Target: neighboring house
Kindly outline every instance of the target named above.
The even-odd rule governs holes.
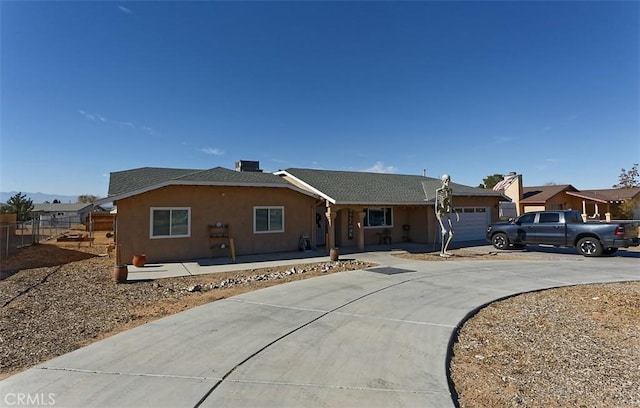
[[[124,264],[136,253],[146,253],[148,262],[205,258],[221,255],[212,250],[210,237],[211,227],[228,225],[228,233],[233,239],[236,254],[241,255],[299,250],[302,237],[314,247],[328,245],[362,250],[365,246],[406,241],[425,243],[439,242],[440,233],[434,210],[435,190],[441,186],[441,180],[419,176],[301,169],[288,169],[269,174],[238,162],[235,171],[219,167],[207,170],[185,169],[143,168],[111,173],[108,197],[97,202],[112,202],[117,206],[116,239]],[[498,192],[451,183],[454,193],[453,203],[460,213],[460,222],[454,222],[455,240],[483,239],[488,224],[497,219],[498,202],[506,198]]]
[[[552,210],[578,209],[581,204],[578,198],[569,193],[579,191],[571,185],[567,184],[565,185],[553,185],[524,187],[522,190],[523,194],[520,203],[523,213],[534,211]]]
[[[602,219],[604,214],[605,220],[606,218],[620,219],[620,208],[621,204],[630,202],[635,204],[635,208],[633,212],[633,219],[637,220],[640,219],[640,187],[633,187],[631,188],[599,189],[595,190],[582,190],[578,192],[570,194],[579,198],[582,200],[582,210],[584,214],[594,214],[590,218]]]
[[[39,217],[41,224],[48,226],[57,224],[55,222],[61,222],[67,225],[84,223],[87,215],[93,211],[94,211],[94,206],[90,203],[41,203],[33,205],[32,215]]]
[[[632,201],[636,203],[636,208],[634,214],[635,219],[640,218],[640,188],[630,188],[587,190],[579,190],[569,184],[525,187],[522,184],[522,175],[511,173],[495,186],[494,190],[502,192],[516,204],[518,215],[528,212],[543,210],[557,210],[572,209],[581,211],[585,220],[611,219],[619,215],[619,206],[623,203]]]

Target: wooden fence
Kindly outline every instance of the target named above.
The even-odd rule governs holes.
[[[114,229],[115,214],[105,213],[95,213],[91,215],[91,220],[93,223],[93,231],[113,231]],[[89,231],[90,229],[90,220],[88,215],[85,221],[86,230]]]

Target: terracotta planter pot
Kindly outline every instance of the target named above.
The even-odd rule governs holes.
[[[137,267],[141,267],[145,265],[146,261],[146,255],[142,254],[137,254],[139,255],[134,255],[132,260],[132,264]]]
[[[330,257],[331,261],[338,261],[339,259],[339,249],[337,248],[331,248],[330,251]]]
[[[114,282],[119,283],[123,283],[127,281],[128,274],[128,270],[127,265],[117,265],[114,267],[113,274],[113,278]]]

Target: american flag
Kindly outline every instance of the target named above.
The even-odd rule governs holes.
[[[496,184],[493,188],[494,191],[500,191],[504,190],[507,186],[511,184],[511,183],[517,176],[517,174],[513,175],[508,175],[503,177],[503,180]]]

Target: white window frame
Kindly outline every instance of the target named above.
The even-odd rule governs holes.
[[[365,208],[365,224],[367,224],[363,227],[366,229],[373,228],[392,228],[393,226],[394,212],[394,208],[392,207],[376,207],[374,208]],[[390,220],[386,220],[386,209],[390,209],[391,221],[389,224],[379,225],[368,225],[369,217],[369,211],[371,210],[382,211],[385,215],[385,222],[389,221]]]
[[[253,230],[254,234],[281,233],[285,231],[285,210],[284,206],[253,206]],[[257,210],[269,210],[268,228],[272,227],[271,226],[270,217],[271,219],[271,210],[276,210],[274,209],[280,210],[282,215],[282,221],[281,219],[282,228],[279,230],[273,230],[269,229],[265,231],[257,231],[257,218],[256,214]]]
[[[150,224],[149,235],[150,239],[156,239],[179,238],[186,238],[190,237],[191,227],[191,207],[150,207]],[[163,211],[187,211],[187,234],[181,234],[171,235],[171,224],[169,227],[169,235],[154,235],[153,231],[154,227],[154,211],[158,211],[156,210]],[[170,214],[170,221],[171,219],[171,212]]]

